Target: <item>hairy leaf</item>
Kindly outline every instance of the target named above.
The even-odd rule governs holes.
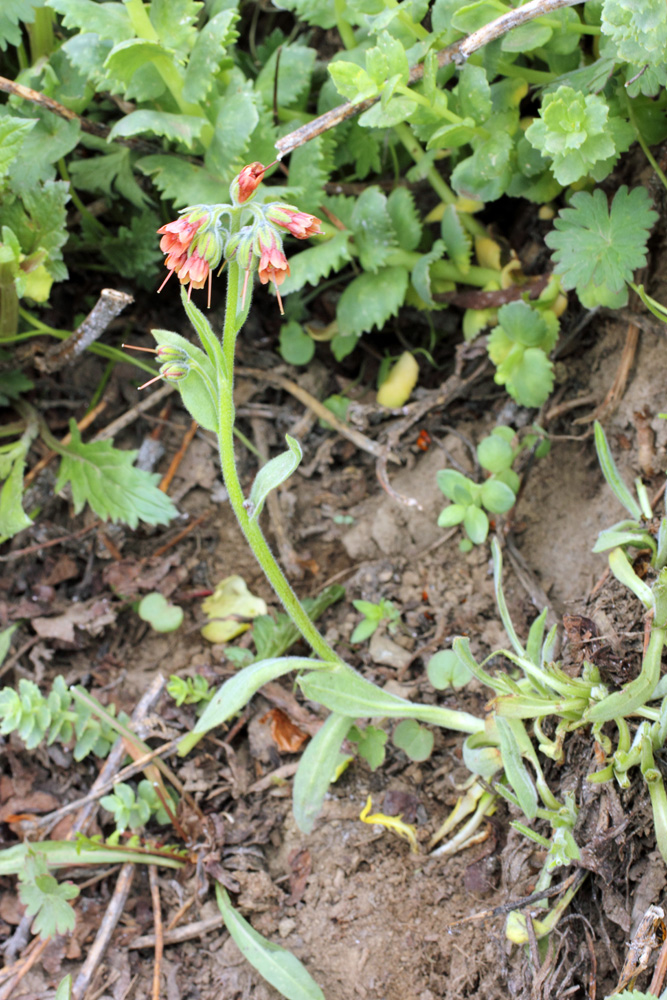
[[[87,502],[101,519],[124,522],[134,529],[141,520],[148,524],[167,524],[177,512],[170,498],[157,487],[160,476],[132,467],[137,451],[122,451],[114,448],[109,440],[84,444],[74,419],[70,423],[71,443],[64,447],[65,452],[54,489],[57,494],[67,482],[71,484],[75,513],[79,514]]]
[[[351,234],[348,230],[339,231],[329,240],[322,240],[314,246],[291,257],[290,262],[291,273],[281,286],[281,293],[285,295],[300,289],[306,284],[317,285],[320,280],[329,276],[332,271],[339,271],[344,265],[352,259],[349,244]]]
[[[396,315],[404,300],[408,284],[408,270],[402,267],[389,267],[381,269],[375,273],[365,272],[353,280],[344,291],[338,303],[337,316],[341,336],[358,336],[369,331],[376,325],[381,329],[390,317]]]

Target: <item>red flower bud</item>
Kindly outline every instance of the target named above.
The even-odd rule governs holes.
[[[241,171],[237,178],[238,188],[238,193],[237,197],[239,204],[247,201],[262,181],[266,168],[258,161],[244,167]]]
[[[286,229],[296,238],[305,239],[315,235],[321,235],[320,223],[319,219],[307,213],[302,212],[290,205],[276,203],[269,206],[266,212],[266,219]]]

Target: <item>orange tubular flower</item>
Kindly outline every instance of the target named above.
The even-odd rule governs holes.
[[[160,242],[160,249],[167,254],[186,252],[190,245],[198,229],[204,221],[204,216],[193,222],[187,215],[182,217],[158,229],[158,234],[164,234]]]
[[[257,161],[244,167],[238,176],[238,202],[243,203],[252,195],[261,182],[267,168]]]
[[[259,256],[258,274],[262,284],[267,284],[270,280],[274,283],[281,313],[284,314],[283,306],[278,287],[290,273],[290,268],[283,250],[280,238],[275,231],[268,227],[261,230],[257,238],[255,251]]]
[[[286,229],[295,237],[299,239],[304,239],[321,234],[321,220],[307,213],[302,212],[291,206],[278,203],[270,206],[267,211],[266,216],[272,222]]]

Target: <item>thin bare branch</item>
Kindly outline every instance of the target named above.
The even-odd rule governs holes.
[[[533,0],[522,7],[509,11],[466,37],[438,52],[438,63],[441,68],[451,63],[462,65],[474,52],[518,26],[562,8],[572,6],[587,0]],[[281,138],[275,144],[280,159],[295,149],[346,120],[370,108],[380,100],[380,96],[358,102],[345,102]],[[422,63],[410,69],[409,84],[414,84],[423,77],[424,68]]]

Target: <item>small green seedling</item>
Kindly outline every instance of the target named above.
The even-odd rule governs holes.
[[[121,782],[115,786],[113,794],[104,796],[100,800],[102,806],[114,815],[117,833],[121,833],[128,829],[134,830],[144,826],[153,815],[159,824],[164,825],[170,822],[170,817],[151,782],[145,779],[139,782],[136,794],[134,790],[129,784]]]
[[[139,617],[150,624],[153,629],[158,632],[169,632],[174,631],[180,627],[183,621],[184,613],[182,608],[170,603],[160,592],[153,592],[143,597],[138,606]]]
[[[167,691],[174,700],[178,707],[191,704],[198,705],[203,702],[208,703],[214,695],[206,678],[197,674],[193,677],[183,678],[171,674],[167,687]]]
[[[667,563],[667,518],[661,519],[657,534],[657,543],[651,528],[653,514],[646,487],[639,477],[634,482],[637,500],[621,477],[614,460],[602,426],[596,421],[595,426],[595,442],[598,458],[605,480],[618,500],[630,515],[630,519],[626,519],[601,532],[592,551],[598,553],[618,548],[625,550],[628,546],[650,550],[652,567],[662,569]]]
[[[461,541],[459,547],[464,552],[470,551],[474,544],[481,544],[486,540],[489,529],[489,519],[486,512],[497,514],[507,513],[514,505],[520,484],[519,475],[511,468],[521,449],[535,445],[537,439],[536,435],[527,436],[519,447],[515,446],[516,435],[512,427],[498,426],[477,446],[477,456],[480,464],[490,475],[483,484],[478,484],[458,471],[448,469],[437,472],[437,484],[451,503],[440,514],[438,521],[439,527],[449,527],[462,524],[468,537]],[[536,454],[544,454],[550,448],[547,441],[538,444]]]
[[[391,601],[382,598],[379,603],[375,604],[369,601],[359,600],[353,601],[353,606],[365,617],[355,628],[351,637],[351,642],[360,643],[371,637],[378,627],[386,621],[389,633],[396,632],[400,618],[400,614]]]
[[[359,756],[364,758],[373,772],[385,762],[385,745],[387,741],[387,734],[381,729],[370,724],[363,729],[355,725],[351,727],[347,735],[347,740],[356,745]]]
[[[436,690],[445,690],[451,687],[456,690],[464,687],[472,677],[469,666],[459,658],[452,649],[439,651],[432,656],[427,665],[427,675],[430,682]]]

